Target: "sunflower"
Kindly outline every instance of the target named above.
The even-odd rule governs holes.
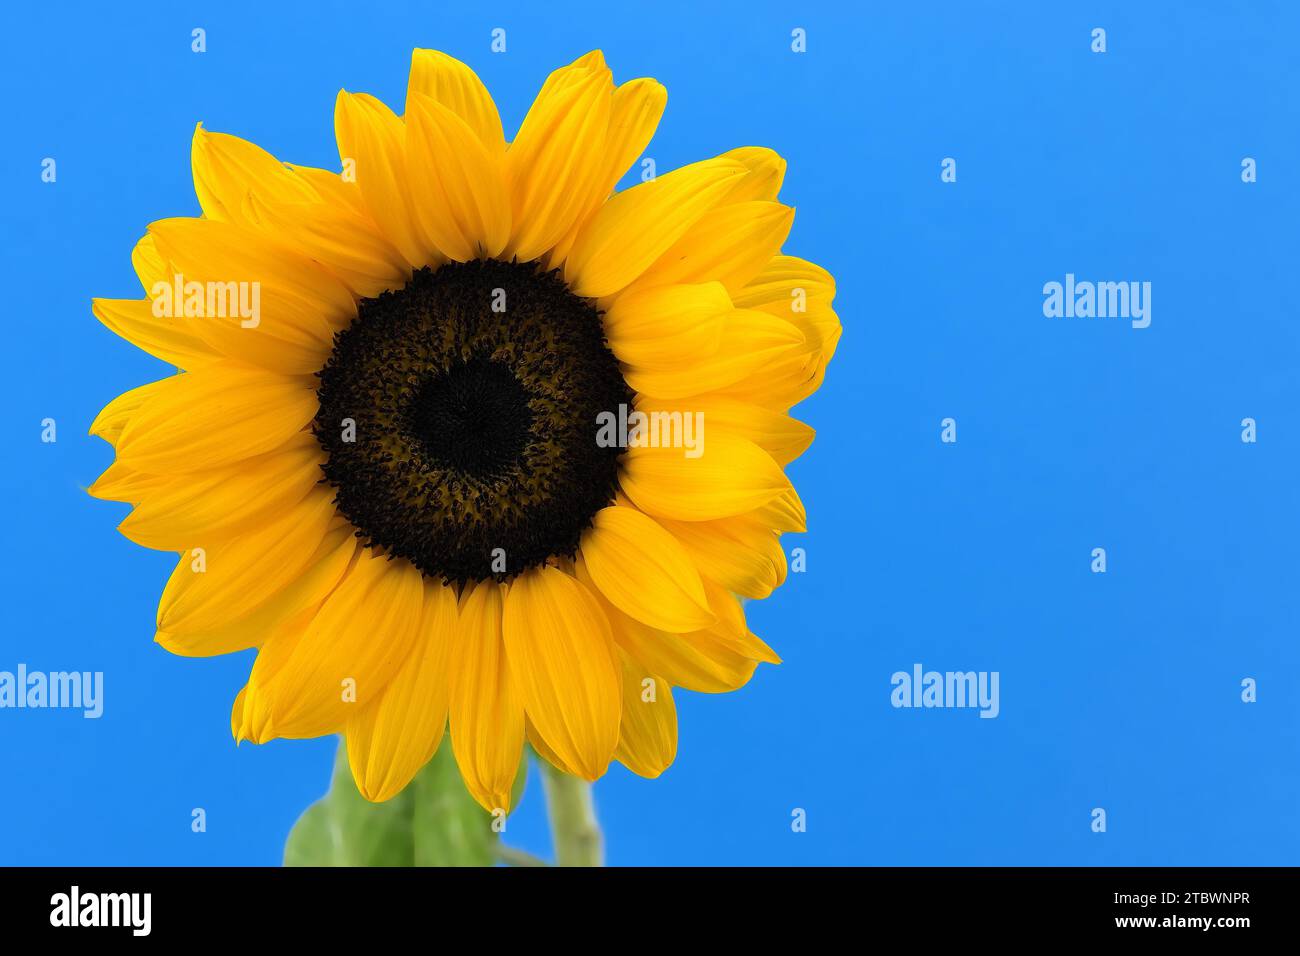
[[[357,789],[373,802],[398,794],[448,736],[467,789],[486,810],[507,809],[525,740],[561,771],[594,781],[615,758],[636,774],[654,778],[673,762],[678,737],[673,688],[712,693],[737,689],[777,654],[748,629],[741,599],[764,599],[787,574],[780,533],[805,530],[805,509],[783,470],[814,436],[788,410],[819,387],[839,334],[832,277],[816,264],[780,254],[794,211],[776,200],[786,163],[768,148],[744,147],[613,192],[646,147],[666,104],[666,90],[651,78],[616,85],[599,51],[551,73],[511,143],[485,86],[466,65],[437,51],[414,51],[404,116],[370,95],[339,92],[334,118],[342,172],[285,164],[248,141],[196,128],[191,155],[201,216],[153,222],[131,255],[146,297],[94,300],[94,314],[111,330],[179,371],[112,400],[90,429],[115,447],[115,460],[89,491],[134,506],[119,528],[135,544],[180,554],[158,606],[156,642],[175,654],[198,657],[258,650],[230,720],[237,742],[343,734]]]

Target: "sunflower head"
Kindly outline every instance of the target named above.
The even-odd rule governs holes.
[[[232,709],[237,741],[344,733],[357,788],[372,801],[396,795],[438,748],[447,732],[467,788],[487,810],[506,809],[525,740],[560,770],[595,780],[614,758],[644,777],[658,776],[674,759],[677,737],[674,688],[713,693],[738,689],[774,652],[748,629],[740,598],[763,599],[785,579],[781,533],[804,530],[804,509],[783,468],[809,446],[813,432],[788,413],[819,386],[838,339],[833,280],[820,266],[781,253],[794,211],[777,200],[786,164],[768,148],[744,147],[615,192],[615,185],[647,147],[667,98],[651,78],[616,85],[599,51],[552,73],[509,144],[489,92],[467,66],[437,51],[414,52],[404,115],[366,94],[339,93],[335,115],[341,172],[285,164],[245,140],[196,128],[191,159],[202,216],[153,222],[131,256],[147,295],[135,300],[94,300],[95,315],[113,331],[180,371],[114,399],[90,428],[115,446],[116,458],[90,492],[135,506],[119,529],[137,544],[180,554],[159,606],[156,641],[177,655],[206,656],[257,648],[252,670]]]

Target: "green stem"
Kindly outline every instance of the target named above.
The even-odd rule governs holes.
[[[543,784],[551,827],[557,866],[603,866],[603,838],[595,816],[590,783],[577,777],[561,772],[542,759]]]
[[[496,851],[499,860],[508,866],[521,867],[545,867],[549,865],[544,861],[522,850],[502,844],[498,846]]]

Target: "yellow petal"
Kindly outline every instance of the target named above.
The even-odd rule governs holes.
[[[765,147],[744,147],[728,151],[723,156],[743,163],[749,172],[726,198],[728,202],[733,203],[758,200],[769,201],[776,200],[786,172],[786,161],[774,151]]]
[[[301,179],[269,153],[252,143],[231,135],[208,132],[199,124],[196,128],[192,142],[191,159],[196,192],[205,215],[208,219],[241,222],[245,219],[243,211],[245,196],[252,191],[304,201],[314,197],[314,191]]]
[[[231,721],[231,732],[237,743],[241,741],[240,730],[244,723],[245,706],[247,695],[247,685],[238,692],[232,706]]]
[[[761,270],[732,296],[736,308],[753,308],[771,311],[775,314],[789,314],[804,310],[807,306],[820,303],[829,306],[835,297],[835,281],[829,272],[813,263],[791,256],[777,255],[767,262]]]
[[[161,360],[182,369],[192,369],[212,362],[221,357],[201,338],[192,332],[182,320],[155,316],[151,299],[135,300],[118,300],[97,298],[92,300],[92,310],[95,317],[116,334]]]
[[[146,233],[136,244],[131,255],[133,266],[146,293],[153,289],[158,282],[171,282],[172,271],[159,252],[152,236]]]
[[[222,363],[166,379],[131,417],[117,440],[117,453],[122,462],[135,470],[157,473],[187,473],[222,466],[274,450],[284,445],[314,418],[318,403],[310,379],[292,379]]]
[[[449,258],[463,262],[483,255],[494,258],[501,252],[510,236],[510,204],[505,188],[501,155],[491,153],[462,118],[443,104],[415,92],[408,99],[406,122],[406,153],[410,171],[409,186],[417,223],[427,242]]]
[[[805,338],[796,324],[761,311],[751,310],[734,310],[725,317],[721,346],[716,351],[694,356],[672,368],[652,368],[630,365],[625,369],[625,377],[632,388],[646,395],[661,399],[678,399],[686,396],[718,390],[739,382],[760,380],[767,371],[788,356],[802,355]]]
[[[666,680],[651,673],[625,651],[618,649],[623,683],[623,704],[619,743],[615,757],[633,772],[648,779],[658,777],[675,759],[677,744],[677,717],[670,685]]]
[[[712,209],[699,218],[691,229],[646,270],[638,282],[644,285],[720,280],[730,291],[738,290],[751,280],[780,249],[793,223],[794,209],[775,202],[751,201],[725,204]]]
[[[343,525],[328,532],[312,556],[305,571],[251,613],[213,630],[176,633],[158,630],[154,640],[174,655],[190,657],[216,656],[259,646],[282,625],[307,608],[318,606],[342,579],[357,552],[358,544],[351,526]]]
[[[816,391],[824,380],[827,362],[838,340],[838,323],[823,349],[821,333],[808,334],[803,344],[775,360],[764,368],[761,373],[740,379],[717,390],[718,394],[763,407],[775,412],[784,412]],[[810,323],[806,320],[795,323],[806,330],[810,327]]]
[[[578,773],[566,764],[549,746],[529,719],[525,718],[525,732],[527,741],[536,754],[564,773],[574,776]]]
[[[283,668],[300,642],[307,627],[319,611],[320,603],[305,608],[280,623],[267,635],[260,646],[249,678],[236,703],[236,707],[232,712],[232,731],[237,742],[248,740],[260,745],[278,736],[272,717],[274,678]]]
[[[746,512],[766,504],[791,487],[781,469],[769,455],[751,441],[722,432],[708,435],[702,456],[688,459],[679,448],[630,448],[623,459],[620,481],[621,488],[640,509],[654,515],[688,521],[712,520]]]
[[[491,580],[468,588],[459,629],[454,641],[449,671],[451,684],[450,727],[454,753],[467,789],[486,811],[509,810],[512,787],[519,767],[525,731],[524,704],[509,675],[502,632],[504,600],[504,588]]]
[[[745,657],[700,632],[688,635],[673,635],[650,628],[613,609],[610,618],[614,641],[650,672],[661,676],[672,685],[703,693],[723,693],[737,689],[747,683],[757,667],[757,661]]]
[[[154,488],[137,500],[136,508],[118,527],[128,539],[142,546],[162,550],[182,550],[199,542],[208,547],[281,515],[301,502],[321,480],[320,464],[324,457],[314,435],[299,431],[282,448],[229,467],[209,470],[195,475],[175,476],[163,486]]]
[[[351,293],[326,270],[306,257],[273,242],[247,226],[193,218],[172,218],[153,222],[148,228],[162,256],[183,275],[185,280],[259,280],[264,300],[272,291],[291,305],[310,309],[323,318],[331,329],[344,327],[355,315],[355,304]]]
[[[710,521],[676,521],[660,517],[659,522],[679,542],[701,574],[718,582],[731,591],[753,599],[764,599],[785,579],[786,557],[775,533],[747,514]]]
[[[725,288],[719,283],[663,286],[619,296],[604,315],[604,325],[609,348],[621,361],[636,367],[650,369],[671,369],[717,352],[722,345],[727,320],[733,310]]]
[[[187,318],[188,328],[216,351],[250,364],[286,374],[312,374],[322,365],[331,348],[334,333],[355,317],[355,303],[348,288],[325,268],[244,226],[204,219],[170,219],[152,223],[149,228],[160,251],[174,267],[173,284],[181,283],[181,294],[160,307]]]
[[[682,545],[650,517],[632,508],[615,505],[601,509],[592,520],[592,527],[582,535],[580,547],[590,576],[605,598],[625,613],[653,627],[675,633],[704,629],[715,622],[698,571]]]
[[[613,93],[612,109],[605,150],[606,167],[603,180],[604,188],[596,193],[591,207],[551,253],[551,267],[556,267],[564,262],[585,225],[610,195],[621,178],[649,144],[666,105],[668,91],[654,79],[639,78],[620,85]]]
[[[601,50],[595,49],[575,59],[572,63],[549,74],[540,92],[543,94],[562,89],[576,82],[593,71],[607,71],[609,68]],[[612,90],[612,73],[610,77]]]
[[[750,516],[760,523],[777,531],[802,533],[807,531],[807,523],[806,510],[795,488],[791,486],[788,490],[752,512]]]
[[[608,296],[626,287],[678,242],[734,186],[734,180],[746,172],[744,165],[731,160],[715,159],[689,165],[621,192],[605,203],[581,232],[565,264],[565,279],[578,295],[592,297]]]
[[[329,596],[262,689],[270,701],[270,732],[280,737],[312,737],[337,731],[379,698],[415,648],[418,640],[424,589],[421,574],[405,561],[391,561],[367,551],[337,589]]]
[[[248,204],[252,220],[258,229],[271,235],[325,266],[358,297],[373,297],[389,289],[402,287],[410,277],[411,268],[394,246],[381,236],[368,215],[343,202],[319,200],[308,202],[291,202],[266,198],[251,192]]]
[[[121,433],[129,421],[137,415],[146,402],[169,389],[178,376],[173,376],[132,389],[120,395],[103,408],[92,423],[88,431],[90,435],[100,437],[114,445],[118,443]]]
[[[704,582],[711,606],[718,619],[718,623],[705,631],[709,637],[744,657],[764,663],[781,664],[781,659],[773,649],[748,629],[745,613],[740,601],[725,587],[706,578]]]
[[[214,631],[252,612],[308,568],[335,515],[331,491],[321,488],[278,520],[210,549],[196,541],[184,552],[163,593],[158,610],[158,629],[171,633]],[[201,549],[201,555],[194,555],[194,549]]]
[[[706,429],[724,430],[748,439],[765,450],[783,467],[807,450],[815,435],[814,429],[784,413],[721,394],[709,394],[674,400],[663,400],[640,395],[635,408],[648,414],[659,412],[702,415]]]
[[[650,672],[661,676],[672,685],[706,693],[720,693],[734,690],[748,682],[757,666],[757,659],[738,652],[730,635],[727,640],[719,640],[710,633],[726,629],[726,623],[715,624],[710,630],[681,634],[671,634],[648,626],[625,614],[606,601],[592,581],[581,552],[575,564],[575,575],[578,581],[588,587],[608,619],[615,644]]]
[[[602,775],[617,745],[621,703],[621,681],[614,658],[609,623],[591,591],[557,568],[545,567],[525,572],[510,585],[504,605],[504,637],[510,678],[520,692],[529,718],[562,761],[591,781]]]
[[[649,144],[666,107],[667,89],[653,78],[638,78],[620,85],[614,92],[610,125],[606,143],[606,173],[607,193],[613,190],[618,181],[641,155]]]
[[[506,147],[499,115],[491,96],[477,75],[464,63],[436,50],[418,49],[413,51],[409,79],[406,111],[410,113],[413,93],[427,96],[452,111],[471,129],[490,155],[499,158],[504,154]]]
[[[752,390],[753,383],[739,383],[729,390],[754,403],[785,410],[813,393],[820,386],[827,365],[834,355],[841,333],[839,320],[831,306],[835,295],[835,281],[826,270],[805,260],[787,256],[775,256],[743,288],[732,292],[737,307],[759,309],[798,323],[804,332],[807,343],[804,355],[785,363],[760,390]]]
[[[403,122],[384,104],[373,96],[340,91],[336,102],[335,129],[339,152],[346,171],[351,165],[369,212],[386,237],[402,254],[412,267],[419,268],[427,264],[431,257],[416,227],[406,192],[405,130]]]
[[[345,211],[362,219],[378,233],[378,227],[370,214],[355,178],[344,179],[343,174],[319,168],[289,164],[289,168],[312,186],[323,202],[339,206]]]
[[[505,170],[512,208],[512,237],[505,252],[523,261],[535,260],[562,240],[601,194],[604,184],[606,146],[612,107],[612,81],[608,68],[573,65],[552,74],[534,102],[506,154]]]
[[[173,481],[172,477],[155,475],[134,471],[116,460],[103,472],[87,490],[91,496],[104,500],[137,503],[147,495],[169,486]]]
[[[353,717],[347,724],[347,752],[352,773],[359,791],[367,800],[382,802],[400,792],[436,752],[446,728],[448,709],[448,656],[457,626],[456,597],[454,591],[439,582],[426,583],[416,647],[377,700]]]

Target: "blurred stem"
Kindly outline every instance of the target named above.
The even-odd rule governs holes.
[[[542,760],[543,784],[548,810],[557,865],[597,867],[603,865],[603,838],[595,815],[590,783],[556,769],[548,761]]]
[[[549,866],[546,862],[524,851],[505,845],[500,845],[497,849],[497,855],[499,860],[509,866],[520,867],[544,867]]]

